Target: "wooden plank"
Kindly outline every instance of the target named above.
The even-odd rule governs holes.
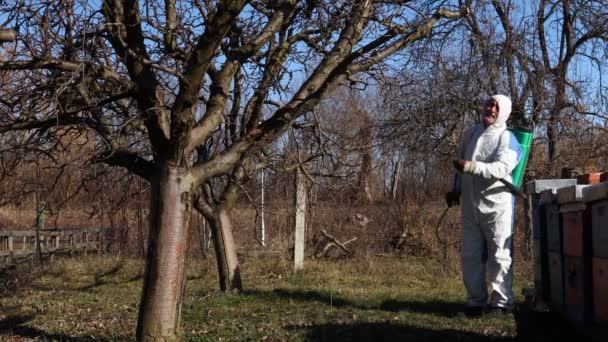
[[[111,229],[107,227],[100,228],[88,228],[66,229],[48,229],[40,230],[40,233],[46,236],[62,236],[74,234],[79,234],[98,233],[107,231]],[[24,230],[22,229],[0,229],[0,237],[7,236],[19,237],[28,236],[35,236],[37,232],[33,229]]]
[[[36,252],[33,250],[17,250],[13,251],[0,251],[0,257],[9,256],[13,255],[14,256],[22,256],[34,254]]]

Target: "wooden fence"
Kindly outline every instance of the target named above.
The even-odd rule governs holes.
[[[92,250],[101,251],[106,251],[109,249],[111,240],[111,228],[83,228],[81,229],[45,229],[39,231],[39,237],[41,253],[45,255],[64,252],[68,253],[72,252]],[[36,236],[36,229],[22,230],[4,230],[0,229],[0,264],[9,264],[15,262],[16,260],[29,257],[37,253]]]

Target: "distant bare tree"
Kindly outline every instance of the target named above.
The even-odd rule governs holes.
[[[489,88],[494,92],[499,90],[510,95],[513,100],[513,122],[520,122],[523,116],[527,116],[545,131],[548,156],[547,174],[555,176],[559,173],[559,165],[565,166],[567,150],[560,151],[559,145],[576,136],[569,132],[567,122],[571,122],[573,116],[580,116],[579,120],[585,120],[583,116],[593,116],[601,121],[606,120],[599,115],[605,109],[600,102],[591,99],[602,99],[601,81],[606,69],[606,57],[608,53],[608,10],[605,1],[552,1],[540,0],[525,4],[507,1],[493,0],[488,4],[478,2],[479,9],[466,19],[481,54],[481,62],[484,72],[479,75],[492,75],[493,84]],[[502,30],[496,31],[494,23],[500,23]],[[581,65],[585,65],[583,73],[579,71]]]
[[[604,144],[606,114],[606,90],[602,83],[606,76],[608,49],[608,9],[603,1],[538,1],[523,3],[509,1],[494,0],[473,2],[471,14],[462,21],[466,24],[455,28],[451,40],[426,40],[424,49],[419,49],[419,59],[414,52],[399,75],[383,85],[384,108],[380,111],[388,116],[379,127],[379,135],[387,155],[395,159],[398,152],[405,167],[404,173],[423,180],[426,173],[426,155],[436,156],[445,163],[455,148],[463,127],[476,120],[475,109],[486,97],[496,93],[505,93],[513,99],[513,113],[509,122],[515,126],[530,120],[537,126],[535,143],[544,147],[548,153],[540,154],[528,168],[538,176],[556,176],[560,167],[597,162],[606,150]],[[432,169],[436,171],[443,167],[436,164]],[[393,171],[397,170],[394,163],[390,163]]]

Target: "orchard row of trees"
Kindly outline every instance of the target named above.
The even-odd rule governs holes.
[[[476,108],[487,96],[499,92],[509,95],[514,101],[513,125],[532,121],[536,126],[536,142],[528,177],[554,177],[564,165],[606,168],[606,111],[608,92],[604,83],[608,53],[608,10],[604,1],[535,1],[525,4],[509,1],[313,1],[273,0],[163,1],[106,0],[100,1],[5,1],[0,10],[10,42],[4,44],[0,68],[0,119],[2,203],[18,205],[38,194],[54,208],[86,208],[94,215],[110,216],[120,208],[148,199],[147,259],[137,332],[139,340],[176,340],[188,258],[187,248],[192,212],[199,212],[211,226],[222,291],[241,291],[242,284],[231,218],[240,205],[237,200],[257,202],[261,170],[265,170],[269,193],[276,202],[290,200],[293,173],[297,168],[314,184],[319,200],[337,198],[361,204],[381,200],[431,201],[451,186],[449,160],[453,158],[462,130],[477,120]]]

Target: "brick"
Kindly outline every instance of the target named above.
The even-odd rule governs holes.
[[[580,175],[577,178],[577,184],[596,184],[600,183],[600,179],[601,173],[597,172],[595,173],[591,173]]]

